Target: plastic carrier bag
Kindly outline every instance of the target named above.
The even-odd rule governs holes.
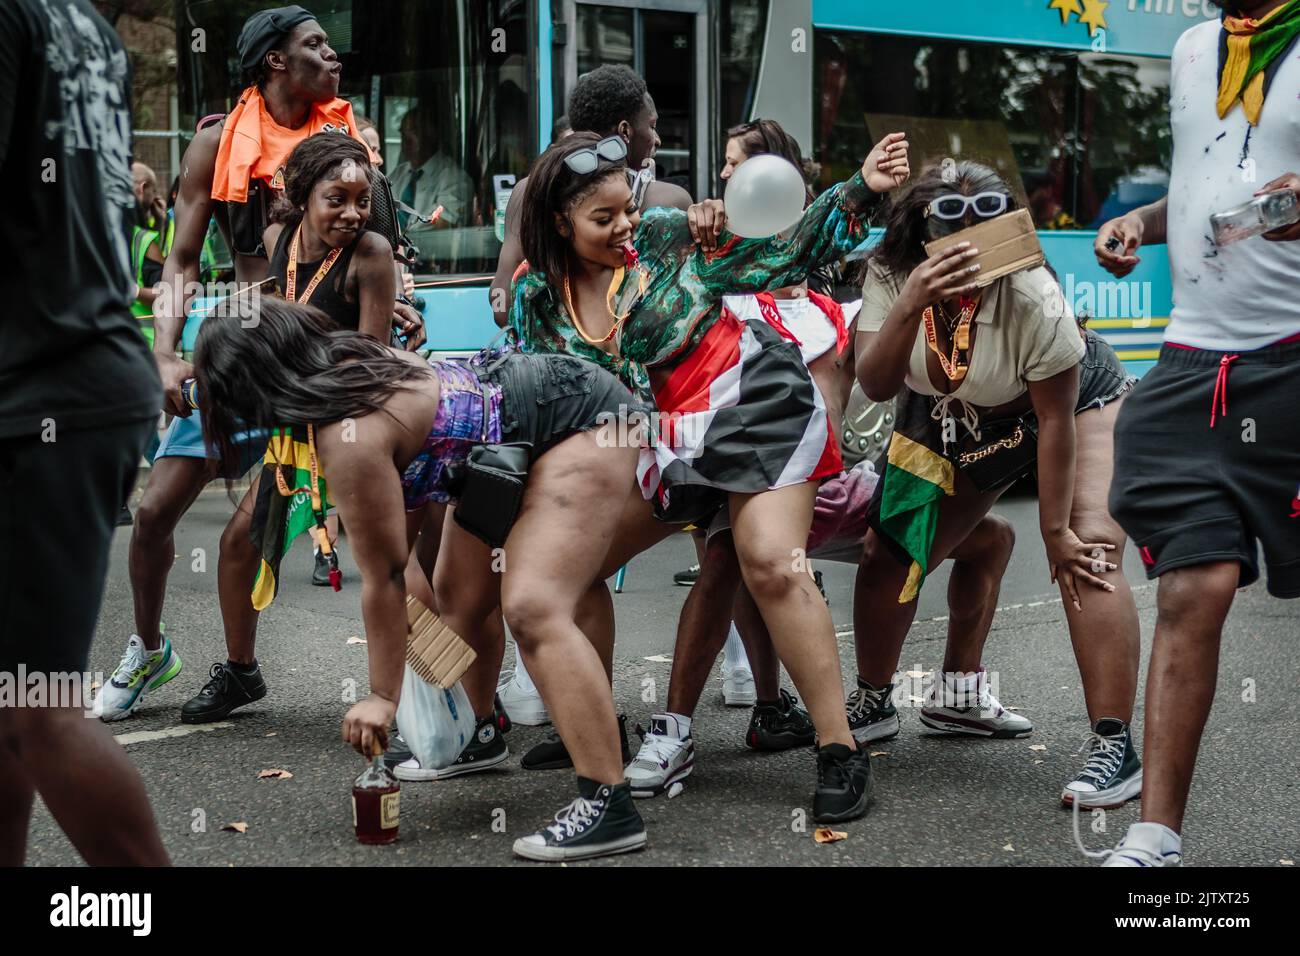
[[[423,769],[440,769],[452,765],[475,734],[476,724],[473,711],[463,686],[458,682],[449,690],[424,682],[407,663],[404,670],[400,699],[396,717],[399,731],[407,745]]]

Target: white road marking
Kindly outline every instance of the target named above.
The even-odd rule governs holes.
[[[116,735],[115,739],[124,747],[132,744],[185,736],[199,732],[204,732],[232,727],[233,723],[226,721],[213,722],[215,723],[197,724],[184,724],[156,731],[140,731]]]

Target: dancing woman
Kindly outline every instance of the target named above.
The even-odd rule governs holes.
[[[1125,536],[1107,510],[1115,418],[1132,383],[1109,344],[1077,323],[1053,274],[1041,267],[1004,277],[979,290],[975,250],[966,242],[927,259],[923,244],[1016,209],[1015,196],[994,170],[963,161],[951,172],[932,169],[896,202],[874,257],[858,325],[857,374],[866,396],[877,401],[899,394],[896,430],[875,496],[855,600],[855,628],[864,726],[884,722],[896,727],[891,684],[925,575],[950,556],[956,560],[949,594],[976,598],[972,613],[953,613],[943,670],[926,694],[919,719],[933,730],[990,737],[1022,737],[1033,730],[1028,720],[1003,708],[992,693],[981,661],[1001,582],[964,565],[973,533],[1018,473],[1038,469],[1040,528],[1052,579],[1060,588],[1092,726],[1092,748],[1083,771],[1063,789],[1062,800],[1090,807],[1115,806],[1140,793],[1141,767],[1129,732],[1138,670],[1139,626],[1133,597],[1120,567]]]
[[[622,140],[576,133],[548,149],[534,166],[521,222],[521,238],[531,271],[517,282],[510,322],[526,350],[580,355],[616,372],[639,393],[653,396],[664,424],[654,450],[643,455],[637,472],[644,501],[628,500],[607,565],[642,550],[673,531],[671,524],[705,520],[727,503],[744,580],[772,633],[773,641],[813,719],[821,740],[813,815],[825,822],[853,819],[865,813],[870,787],[870,762],[856,748],[843,711],[839,663],[830,613],[809,576],[796,568],[795,556],[806,544],[818,479],[839,473],[841,462],[822,399],[795,344],[766,323],[744,323],[722,307],[723,294],[763,291],[799,283],[811,269],[840,258],[867,238],[867,216],[885,192],[908,178],[907,145],[902,134],[891,134],[871,152],[859,173],[820,196],[786,237],[747,240],[725,233],[715,252],[703,253],[693,240],[687,212],[662,208],[640,213],[630,185]]]
[[[516,854],[543,860],[572,859],[638,849],[645,844],[645,830],[624,782],[612,693],[599,656],[574,622],[575,604],[596,579],[619,518],[619,509],[592,508],[592,502],[623,501],[634,472],[635,447],[602,447],[593,428],[635,404],[626,386],[593,365],[570,357],[509,355],[478,372],[458,363],[425,360],[358,333],[338,330],[318,311],[264,297],[256,325],[216,316],[204,323],[197,343],[195,365],[208,438],[224,451],[243,427],[311,426],[317,462],[348,531],[362,579],[362,607],[369,644],[371,694],[347,711],[342,735],[362,755],[386,746],[400,691],[407,627],[405,600],[409,589],[432,607],[427,578],[406,570],[426,502],[449,499],[448,472],[480,444],[530,442],[532,462],[518,515],[503,542],[504,568],[450,549],[440,553],[468,588],[496,588],[507,620],[574,759],[580,794],[544,831],[516,841]]]

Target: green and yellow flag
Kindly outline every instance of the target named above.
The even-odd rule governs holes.
[[[1224,15],[1220,46],[1220,83],[1216,107],[1220,118],[1225,117],[1239,100],[1250,123],[1258,126],[1264,102],[1272,79],[1283,60],[1283,55],[1300,35],[1300,0],[1291,0],[1258,20]]]
[[[317,467],[316,486],[319,492],[319,504],[314,506],[312,493],[313,481],[312,469],[314,456],[307,428],[295,428],[272,431],[265,457],[251,525],[251,534],[262,558],[252,589],[252,602],[255,609],[263,610],[273,601],[278,589],[278,573],[280,562],[298,535],[318,524],[318,507],[320,522],[329,506],[324,476]]]
[[[917,598],[926,575],[937,525],[939,506],[943,498],[954,494],[954,463],[932,446],[934,430],[925,398],[906,389],[899,395],[895,430],[891,439],[881,493],[880,529],[912,559],[908,577],[898,600],[901,605]]]

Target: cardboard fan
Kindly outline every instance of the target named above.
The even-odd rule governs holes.
[[[959,243],[969,241],[979,252],[972,263],[981,266],[975,283],[982,288],[1009,274],[1043,265],[1045,258],[1031,216],[1027,210],[1022,209],[992,219],[926,244],[925,248],[927,255],[932,257]]]
[[[413,671],[425,682],[447,689],[455,685],[475,660],[476,652],[435,614],[412,596],[407,596],[408,632],[406,658]]]

